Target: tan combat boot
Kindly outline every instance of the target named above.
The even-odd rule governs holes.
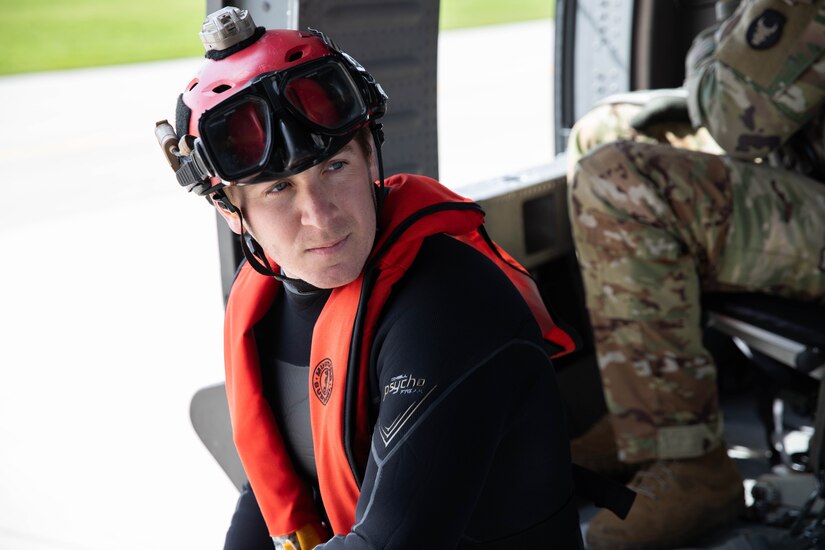
[[[574,439],[570,442],[572,462],[578,465],[623,483],[628,481],[642,465],[621,462],[618,458],[618,450],[613,429],[608,415],[604,415],[587,431],[579,437]]]
[[[590,523],[586,535],[587,547],[592,550],[630,550],[679,548],[715,528],[731,522],[744,510],[744,494],[742,480],[732,460],[727,456],[725,446],[721,445],[702,457],[683,460],[657,461],[635,475],[628,486],[638,494],[626,520],[621,520],[607,510],[600,510]]]

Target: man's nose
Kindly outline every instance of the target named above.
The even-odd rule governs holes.
[[[325,228],[334,217],[337,210],[334,199],[329,190],[324,189],[323,185],[313,183],[305,187],[301,203],[301,221],[303,225]]]

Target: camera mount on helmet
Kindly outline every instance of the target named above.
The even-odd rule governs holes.
[[[224,51],[253,36],[255,32],[256,27],[252,18],[248,11],[229,6],[221,9],[208,15],[204,21],[199,35],[207,52],[213,50]]]

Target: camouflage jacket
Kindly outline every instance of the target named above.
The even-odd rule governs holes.
[[[825,117],[822,110],[825,105],[825,0],[743,0],[734,14],[718,26],[701,33],[693,43],[686,59],[686,83],[691,121],[697,126],[705,126],[720,145],[732,156],[744,159],[763,158],[822,180],[825,173]]]

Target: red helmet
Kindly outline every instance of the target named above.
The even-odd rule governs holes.
[[[384,115],[387,96],[361,65],[318,31],[271,30],[255,27],[248,12],[227,6],[207,17],[201,36],[207,51],[206,60],[179,98],[176,118],[177,134],[190,150],[181,156],[177,176],[180,184],[202,195],[210,194],[225,185],[241,185],[270,181],[298,173],[327,159],[350,141],[359,130]]]

